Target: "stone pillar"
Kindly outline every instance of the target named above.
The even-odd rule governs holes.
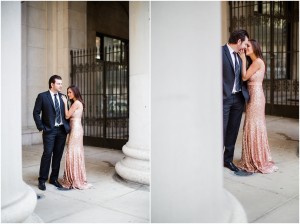
[[[230,11],[228,1],[221,1],[221,7],[222,13],[221,11],[222,19],[222,26],[221,24],[222,30],[222,39],[221,39],[224,44],[228,41],[230,34],[230,32],[228,28],[230,27]]]
[[[192,222],[200,223],[237,222],[247,222],[245,212],[238,201],[223,188],[223,171],[222,156],[223,152],[222,117],[222,86],[221,25],[221,2],[151,2],[151,154],[151,222],[166,222],[170,223],[181,222],[187,223]]]
[[[33,189],[24,183],[22,179],[22,145],[21,130],[22,126],[21,119],[21,2],[1,2],[1,26],[2,30],[1,35],[1,66],[1,118],[1,222],[12,222],[16,223],[26,221],[32,221],[32,214],[36,205],[36,195]]]
[[[70,71],[71,63],[70,50],[79,49],[83,49],[87,47],[86,35],[87,35],[86,7],[87,3],[86,1],[61,1],[53,4],[57,4],[57,18],[55,18],[57,23],[55,27],[57,46],[57,51],[54,57],[57,60],[56,63],[55,71],[62,76],[64,89],[63,90],[66,94],[67,88],[70,84]]]
[[[130,88],[129,92],[130,96],[129,105],[129,141],[123,147],[123,151],[126,157],[116,164],[116,172],[125,179],[144,184],[149,184],[150,182],[150,130],[150,71],[149,62],[150,44],[149,35],[150,25],[149,2],[129,2],[129,25],[130,53],[130,73],[129,77],[130,83]]]
[[[25,145],[38,144],[42,142],[42,135],[36,128],[32,115],[32,113],[37,93],[48,89],[47,72],[47,62],[49,59],[46,53],[46,39],[48,38],[46,26],[47,20],[46,2],[38,1],[23,1],[21,4],[22,16],[21,20],[22,26],[22,34],[21,32],[22,42],[21,48],[22,56],[22,68],[21,73],[22,83],[21,81],[22,91],[21,99],[22,105],[22,144]]]

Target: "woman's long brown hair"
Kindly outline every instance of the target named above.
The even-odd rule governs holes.
[[[266,64],[262,54],[262,51],[259,43],[254,39],[249,39],[250,44],[251,43],[253,50],[253,54],[254,52],[255,56],[263,60],[263,61],[266,67]],[[248,69],[252,63],[252,61],[250,57],[248,55],[247,57],[248,65]]]
[[[83,100],[80,92],[78,87],[75,85],[71,85],[67,88],[67,92],[70,88],[74,94],[74,97],[78,100],[83,104],[83,109],[85,108],[85,104]],[[70,100],[71,102],[72,105],[74,102],[74,100]]]

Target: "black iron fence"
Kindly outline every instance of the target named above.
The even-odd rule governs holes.
[[[299,2],[277,1],[236,1],[234,2],[229,2],[231,19],[230,22],[230,31],[240,28],[246,29],[249,33],[250,37],[258,40],[262,48],[263,54],[267,67],[263,85],[266,98],[266,113],[272,115],[284,116],[288,117],[299,118],[299,30]]]
[[[83,117],[84,139],[84,144],[89,145],[120,149],[128,140],[129,101],[129,82],[128,47],[122,46],[105,47],[104,60],[100,59],[100,54],[97,49],[91,49],[75,50],[70,52],[71,56],[71,82],[79,87],[86,105]]]

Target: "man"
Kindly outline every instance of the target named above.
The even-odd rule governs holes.
[[[69,122],[65,118],[65,111],[64,104],[61,98],[62,82],[61,76],[56,75],[52,75],[49,80],[49,90],[45,92],[38,94],[33,111],[33,117],[36,124],[38,130],[42,132],[44,149],[40,165],[38,189],[42,190],[46,190],[45,182],[48,180],[50,165],[52,159],[52,169],[50,177],[49,183],[54,185],[59,188],[63,188],[61,184],[58,181],[59,172],[61,159],[63,154],[65,144],[67,135],[70,130]]]
[[[239,129],[243,111],[244,109],[245,101],[247,102],[249,98],[249,94],[247,88],[247,84],[242,81],[241,72],[242,61],[238,54],[241,50],[246,48],[248,42],[249,36],[246,30],[236,30],[231,33],[228,43],[222,47],[223,73],[223,132],[224,142],[223,142],[225,150],[224,151],[224,167],[225,167],[233,171],[238,175],[251,175],[246,172],[241,171],[234,165],[233,160],[235,145],[238,134]]]

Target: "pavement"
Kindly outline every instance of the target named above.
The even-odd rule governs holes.
[[[41,198],[37,200],[37,205],[34,212],[34,216],[38,216],[44,223],[124,223],[128,222],[139,223],[149,222],[150,196],[149,186],[126,181],[117,175],[114,168],[116,163],[121,160],[124,156],[121,150],[117,150],[85,146],[85,156],[87,175],[87,181],[93,185],[92,189],[80,190],[60,191],[53,185],[46,183],[46,191],[39,190],[37,186],[40,160],[43,150],[43,145],[33,145],[29,146],[23,146],[23,179]],[[62,179],[63,171],[64,159],[62,159],[60,170],[60,176]]]
[[[287,118],[271,116],[266,116],[266,120],[269,144],[273,161],[280,168],[277,172],[270,174],[266,174],[256,173],[250,176],[236,176],[233,172],[224,167],[224,188],[234,195],[243,206],[248,218],[248,223],[299,223],[299,120]],[[234,164],[241,158],[242,138],[244,116],[243,116],[237,141],[234,158]]]
[[[130,222],[139,223],[150,222],[150,186],[139,184],[121,179],[115,172],[114,165],[124,157],[123,151],[95,147],[85,146],[85,157],[88,183],[93,184],[93,188],[85,190],[58,191],[53,185],[46,183],[46,191],[40,191],[37,186],[40,160],[43,149],[42,145],[23,146],[23,179],[42,198],[38,200],[34,213],[46,223],[81,223],[121,223]],[[237,176],[227,168],[223,168],[224,178],[224,188],[230,192],[237,198],[244,208],[250,223],[299,223],[299,120],[272,116],[266,116],[268,135],[271,152],[274,161],[279,168],[278,172],[271,174],[264,174],[256,173],[250,176]],[[234,163],[241,158],[241,149],[243,117],[235,151]],[[64,158],[61,163],[60,178],[63,174]]]

